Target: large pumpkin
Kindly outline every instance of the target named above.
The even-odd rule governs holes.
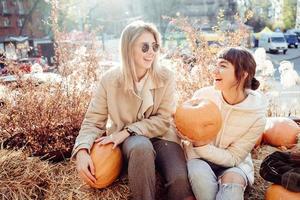
[[[175,123],[177,128],[181,134],[191,140],[199,142],[204,145],[210,142],[215,138],[219,131],[221,127],[222,123],[222,119],[220,111],[216,104],[210,100],[206,99],[193,99],[187,101],[177,108],[175,115]]]
[[[122,167],[122,155],[121,151],[119,147],[112,149],[113,144],[101,145],[96,145],[94,144],[92,148],[90,153],[95,169],[95,176],[96,180],[97,180],[95,184],[88,184],[92,187],[97,188],[104,188],[114,182],[119,175]]]
[[[269,117],[271,118],[267,118],[267,121],[265,129],[263,136],[263,142],[270,145],[277,147],[284,146],[288,148],[293,147],[297,142],[297,136],[300,132],[300,129],[296,122],[295,122],[291,119],[283,117]]]
[[[279,185],[273,184],[267,189],[267,190],[265,194],[265,200],[299,200],[300,198],[300,193],[294,192],[292,192]]]

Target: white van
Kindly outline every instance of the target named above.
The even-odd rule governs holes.
[[[269,33],[264,33],[260,36],[259,41],[259,47],[263,47],[265,50],[270,52],[270,53],[274,52],[279,53],[279,52],[283,52],[285,55],[288,49],[287,43],[285,39],[284,34],[279,32],[271,32]]]

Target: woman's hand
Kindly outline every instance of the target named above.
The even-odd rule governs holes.
[[[182,134],[181,133],[177,128],[177,134],[181,139],[186,140],[193,144],[194,147],[198,147],[203,146],[207,144],[208,144],[208,142],[200,141],[195,141],[190,139]]]
[[[197,141],[191,141],[194,147],[199,147],[207,145],[209,142]]]
[[[93,184],[96,182],[96,178],[94,177],[95,173],[94,165],[89,154],[88,153],[86,149],[82,149],[78,151],[76,155],[76,167],[80,177],[86,182]]]
[[[113,144],[113,149],[117,147],[120,144],[128,137],[131,135],[125,130],[124,130],[122,131],[121,131],[117,133],[111,134],[107,136],[101,137],[95,140],[96,143],[99,143],[96,145],[104,145],[109,143],[113,143],[114,145]]]

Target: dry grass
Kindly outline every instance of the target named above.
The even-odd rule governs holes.
[[[128,187],[128,181],[126,173],[123,172],[121,177],[113,184],[108,188],[99,190],[93,189],[83,183],[79,178],[76,172],[75,166],[73,162],[65,162],[54,164],[47,161],[42,161],[37,158],[31,157],[20,151],[0,150],[0,198],[9,200],[14,199],[35,199],[58,200],[62,199],[75,200],[83,199],[90,200],[99,199],[103,200],[122,199],[130,199],[130,191]],[[254,150],[252,154],[255,159],[253,159],[255,167],[255,182],[253,186],[247,188],[245,195],[245,200],[260,200],[264,199],[264,193],[269,183],[263,180],[259,175],[259,168],[263,158],[278,149],[268,146],[262,146],[261,148]],[[166,200],[166,191],[163,187],[162,178],[157,174],[157,200]]]
[[[47,194],[45,195],[45,199],[53,200],[62,199],[122,199],[128,199],[129,193],[129,189],[127,185],[127,181],[125,177],[119,179],[112,185],[107,188],[100,190],[93,189],[88,186],[81,181],[77,175],[74,163],[70,162],[61,163],[56,165],[51,172],[52,180],[52,184],[49,186]]]
[[[245,195],[245,200],[264,200],[264,195],[266,190],[270,183],[261,178],[259,174],[259,170],[262,160],[259,160],[253,159],[253,161],[255,168],[255,181],[253,185],[246,188]]]
[[[0,191],[1,199],[5,199],[9,200],[14,199],[45,199],[45,193],[47,189],[51,183],[51,178],[50,173],[53,167],[47,163],[41,161],[37,158],[30,158],[25,154],[19,151],[14,151],[0,150]]]

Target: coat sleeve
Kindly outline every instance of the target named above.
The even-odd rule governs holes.
[[[103,135],[106,131],[106,125],[108,117],[108,113],[107,100],[106,90],[102,82],[103,81],[100,81],[95,90],[86,113],[78,135],[76,139],[72,154],[72,159],[78,151],[79,150],[84,148],[90,151],[95,139],[99,136]]]
[[[173,74],[171,76],[164,87],[165,87],[164,93],[160,104],[156,113],[148,118],[134,123],[127,126],[129,128],[134,131],[137,135],[143,135],[149,138],[158,137],[162,136],[170,129],[172,116],[175,113],[177,100],[176,91],[176,87],[175,78]]]
[[[261,117],[250,127],[247,133],[240,138],[234,142],[226,149],[219,148],[211,144],[199,147],[193,147],[189,145],[185,147],[188,159],[198,158],[202,158],[206,160],[225,167],[231,167],[239,165],[243,161],[244,161],[246,157],[251,151],[255,145],[257,140],[263,132],[266,122],[266,117]]]

